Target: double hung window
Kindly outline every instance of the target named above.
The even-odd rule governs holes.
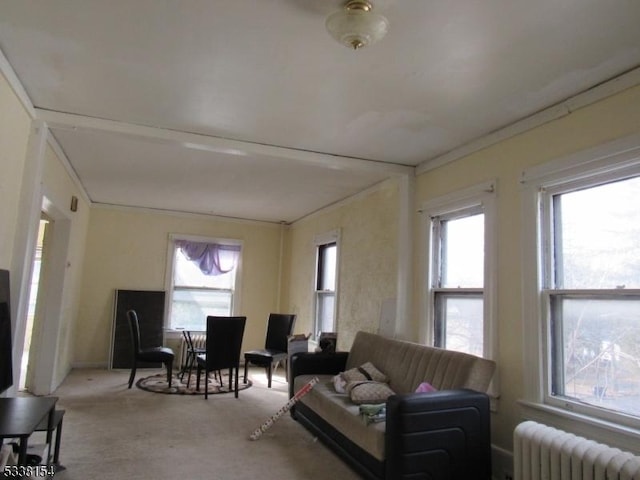
[[[491,266],[493,262],[495,241],[492,227],[495,215],[493,183],[481,185],[428,202],[423,210],[428,220],[427,230],[429,247],[426,313],[427,323],[426,334],[428,342],[442,348],[493,358],[495,327],[493,319],[495,284]]]
[[[434,344],[439,347],[483,356],[483,330],[484,242],[484,214],[480,206],[471,209],[432,218],[434,243],[433,262],[434,269],[432,291],[433,300]]]
[[[547,324],[549,333],[549,396],[560,401],[640,417],[640,171],[634,177],[597,177],[565,182],[544,189],[541,193],[545,271],[542,295],[548,314]]]
[[[321,239],[316,240],[316,267],[315,290],[315,316],[313,338],[317,339],[320,332],[332,332],[336,330],[336,301],[338,254],[338,245],[337,234],[331,234]]]
[[[522,175],[523,193],[523,312],[525,375],[525,407],[543,421],[575,422],[599,428],[591,433],[594,439],[608,443],[637,440],[637,430],[640,426],[640,201],[640,135],[635,135],[610,142],[524,171]]]
[[[169,293],[169,329],[206,330],[206,316],[211,315],[228,316],[233,314],[237,304],[236,285],[239,279],[239,272],[241,245],[237,242],[226,240],[188,239],[176,238],[171,241],[170,253],[171,275]]]

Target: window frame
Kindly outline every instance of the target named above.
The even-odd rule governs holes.
[[[640,135],[632,135],[593,148],[581,151],[523,171],[521,180],[522,188],[522,249],[523,299],[522,303],[523,337],[527,339],[523,344],[523,376],[524,398],[519,402],[528,418],[554,424],[613,446],[623,446],[640,439],[640,417],[634,417],[552,395],[553,355],[551,332],[551,305],[553,296],[588,295],[597,294],[600,299],[640,294],[640,289],[552,289],[554,263],[552,246],[554,241],[552,210],[553,196],[581,188],[600,185],[640,175]]]
[[[497,321],[495,313],[497,306],[497,271],[496,267],[497,251],[496,220],[497,211],[496,200],[497,181],[493,180],[444,195],[425,202],[420,210],[423,221],[422,231],[425,235],[425,255],[422,284],[426,293],[423,297],[420,332],[420,340],[429,345],[435,345],[436,325],[436,292],[476,294],[482,291],[483,299],[483,358],[497,360]],[[437,251],[440,242],[435,240],[434,218],[443,218],[448,219],[465,217],[465,213],[484,213],[484,284],[482,288],[442,288],[437,285],[440,266],[440,256]],[[496,372],[490,391],[492,396],[497,396],[498,386],[498,376]]]
[[[319,330],[320,299],[329,295],[333,295],[334,303],[333,316],[332,320],[333,326],[333,331],[337,331],[339,278],[340,252],[340,230],[334,230],[324,234],[316,236],[314,240],[315,258],[315,269],[313,289],[313,327],[311,337],[311,341],[317,341]],[[322,273],[322,249],[334,244],[336,248],[335,283],[334,290],[319,289]]]
[[[437,215],[430,215],[431,221],[431,272],[429,289],[430,293],[429,312],[432,316],[430,321],[433,332],[432,342],[435,347],[446,348],[446,333],[448,329],[446,322],[444,305],[447,299],[458,297],[474,298],[483,300],[483,311],[484,309],[484,278],[486,271],[483,265],[483,287],[471,287],[463,286],[453,287],[441,286],[444,273],[443,259],[444,255],[443,232],[443,223],[471,217],[477,215],[485,215],[484,208],[481,202],[468,207]],[[484,338],[486,334],[483,320],[483,357],[485,354]],[[486,216],[483,221],[486,227]]]
[[[241,310],[241,288],[243,249],[243,241],[235,239],[175,234],[169,234],[167,261],[165,281],[165,291],[168,293],[165,296],[165,310],[164,327],[167,332],[179,332],[180,330],[173,328],[171,324],[171,319],[173,300],[173,292],[177,289],[185,290],[185,287],[175,287],[174,282],[174,271],[175,263],[176,241],[183,240],[204,243],[214,243],[228,245],[236,245],[241,247],[240,254],[236,268],[235,280],[232,292],[231,311],[230,315],[238,315]]]

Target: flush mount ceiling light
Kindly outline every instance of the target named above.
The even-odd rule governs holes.
[[[326,19],[326,27],[329,33],[340,43],[350,48],[357,49],[373,44],[384,37],[388,29],[388,20],[383,16],[372,12],[373,6],[368,0],[350,0],[344,5],[343,9],[332,14]]]

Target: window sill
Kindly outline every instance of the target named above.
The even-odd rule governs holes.
[[[519,400],[523,415],[526,419],[549,425],[610,446],[619,448],[624,451],[629,451],[636,455],[640,455],[640,430],[582,414],[569,411],[548,405],[523,400]]]

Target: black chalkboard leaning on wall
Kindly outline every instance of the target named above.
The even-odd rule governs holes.
[[[9,271],[2,269],[0,272],[0,394],[13,385],[12,364],[12,332],[10,302],[10,278]]]
[[[114,316],[112,333],[111,368],[118,369],[132,368],[132,341],[126,312],[131,309],[136,310],[139,321],[142,348],[163,345],[163,324],[165,301],[165,291],[115,290]],[[161,364],[148,364],[139,363],[137,368],[152,367],[161,367]]]

